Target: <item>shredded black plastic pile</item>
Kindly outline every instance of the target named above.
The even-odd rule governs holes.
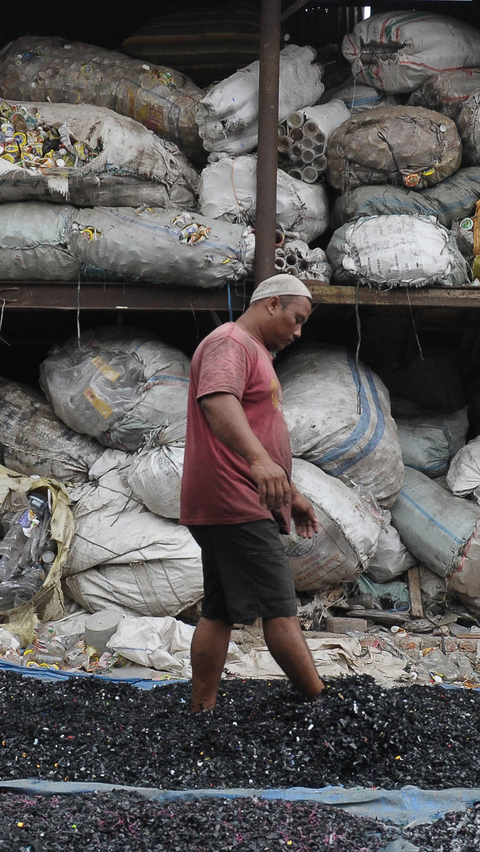
[[[144,691],[126,683],[110,683],[84,678],[52,683],[11,673],[0,674],[0,779],[36,778],[48,780],[91,781],[171,789],[244,787],[257,789],[300,786],[315,787],[334,785],[397,788],[410,784],[423,788],[480,787],[480,696],[475,691],[413,686],[384,690],[366,676],[332,680],[318,703],[304,702],[287,681],[223,681],[215,713],[189,715],[190,684],[181,682]]]
[[[370,819],[352,816],[342,811],[312,803],[275,801],[252,799],[204,799],[188,802],[157,803],[134,793],[116,791],[111,793],[70,795],[58,797],[0,794],[0,850],[7,852],[64,852],[72,850],[99,850],[111,852],[204,852],[227,852],[234,849],[240,852],[358,852],[374,852],[398,834],[398,830]]]
[[[411,829],[405,828],[403,834],[412,843],[419,846],[422,852],[475,852],[480,849],[480,802],[476,802],[473,807],[461,811],[448,813],[443,817],[431,824],[427,824]]]

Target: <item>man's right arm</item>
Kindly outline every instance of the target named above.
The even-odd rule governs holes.
[[[285,505],[290,504],[292,498],[290,484],[284,469],[274,462],[252,430],[240,401],[232,393],[218,392],[201,397],[200,404],[211,429],[224,444],[244,458],[249,464],[253,481],[257,484],[260,504],[267,507],[271,511],[279,511]]]

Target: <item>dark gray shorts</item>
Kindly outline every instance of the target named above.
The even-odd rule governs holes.
[[[258,618],[289,617],[296,615],[297,609],[293,576],[276,522],[266,519],[242,524],[189,526],[189,530],[201,548],[204,579],[204,598],[202,608],[202,616],[223,621],[230,624],[251,624]]]

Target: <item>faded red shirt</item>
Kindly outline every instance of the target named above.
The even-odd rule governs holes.
[[[252,479],[248,462],[217,438],[210,427],[199,402],[202,396],[217,392],[231,393],[240,401],[253,431],[274,461],[283,467],[290,480],[291,474],[291,451],[288,429],[282,410],[281,388],[273,367],[273,357],[263,345],[235,323],[225,323],[216,329],[202,341],[194,354],[191,365],[185,454],[181,496],[181,523],[187,525],[204,525],[242,523],[272,517],[272,513],[260,505],[257,487]],[[285,507],[275,518],[282,532],[290,532],[290,507]]]

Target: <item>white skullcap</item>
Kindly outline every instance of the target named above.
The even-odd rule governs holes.
[[[254,291],[250,299],[250,304],[256,301],[276,296],[303,296],[311,300],[312,296],[305,284],[301,280],[294,276],[289,274],[279,274],[268,278],[260,283]]]

